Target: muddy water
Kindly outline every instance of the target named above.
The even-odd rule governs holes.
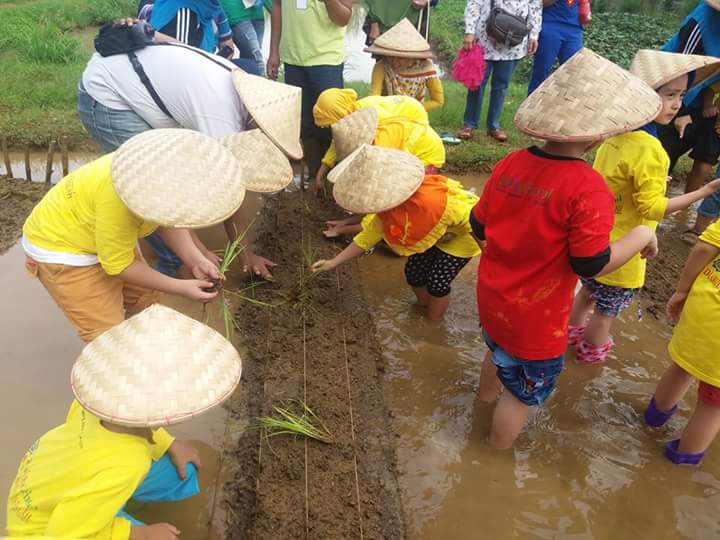
[[[402,277],[403,260],[378,252],[362,261],[370,302],[375,306],[376,322],[387,365],[386,375],[397,447],[402,492],[410,539],[536,538],[545,539],[676,538],[707,539],[720,537],[720,452],[712,448],[700,469],[674,467],[662,457],[662,444],[678,435],[696,399],[692,390],[680,411],[664,430],[653,431],[643,426],[642,411],[668,361],[664,351],[671,332],[668,326],[649,317],[638,323],[631,308],[614,328],[616,347],[607,365],[600,367],[577,366],[569,355],[567,367],[551,400],[534,415],[512,451],[493,451],[486,443],[493,406],[476,401],[481,360],[486,350],[479,333],[474,290],[477,261],[469,265],[455,282],[452,302],[444,323],[430,324],[409,306],[413,298]],[[467,187],[481,187],[481,178],[461,178]]]
[[[0,420],[3,448],[0,458],[0,538],[5,530],[6,496],[23,454],[37,437],[62,422],[72,399],[69,383],[69,374],[73,362],[82,347],[82,343],[40,284],[25,273],[23,265],[24,255],[20,246],[16,246],[0,257],[0,296],[5,299],[6,309],[0,311],[0,362],[3,366],[2,387],[0,394]],[[228,415],[224,408],[216,408],[201,417],[171,428],[173,435],[196,442],[205,465],[199,474],[203,492],[197,497],[173,504],[131,505],[127,508],[135,517],[146,522],[171,522],[181,530],[184,538],[195,540],[218,540],[225,537],[223,530],[224,517],[219,502],[225,480],[231,473],[232,464],[221,461],[225,445],[234,446],[243,426],[228,423]],[[183,299],[166,295],[163,302],[198,319],[203,317],[202,307]],[[219,226],[200,233],[211,248],[222,248],[225,242],[223,229]],[[249,220],[261,206],[261,198],[249,193],[244,205]],[[230,273],[228,283],[230,288],[240,280],[237,273]],[[208,309],[217,310],[216,304]]]
[[[30,153],[30,168],[32,180],[38,182],[45,181],[47,166],[47,152],[34,151]],[[27,178],[25,166],[25,158],[23,152],[10,152],[11,168],[12,175],[16,178]],[[88,152],[71,152],[68,157],[69,171],[72,171],[87,163],[97,157],[100,154]],[[51,178],[52,183],[55,183],[62,178],[62,168],[60,152],[56,151],[53,160]],[[0,166],[1,174],[9,174],[3,162]]]

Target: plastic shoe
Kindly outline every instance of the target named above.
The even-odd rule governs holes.
[[[705,454],[705,452],[695,454],[683,453],[678,453],[679,439],[666,443],[665,450],[665,454],[667,458],[675,464],[680,465],[698,465],[702,460]]]
[[[661,411],[658,407],[653,396],[644,414],[644,418],[647,425],[657,428],[665,424],[674,414],[678,409],[677,405],[673,406],[669,411]]]
[[[569,325],[568,330],[568,340],[570,345],[576,347],[583,337],[586,326],[577,326]]]
[[[583,364],[599,364],[604,363],[608,355],[614,344],[613,338],[609,338],[608,342],[603,345],[597,346],[591,344],[584,339],[581,339],[576,346],[576,362]]]

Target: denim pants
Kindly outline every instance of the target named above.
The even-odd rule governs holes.
[[[500,119],[509,84],[518,61],[514,60],[500,61],[486,60],[486,68],[484,80],[478,90],[468,91],[464,116],[464,126],[474,129],[478,128],[484,95],[488,82],[492,77],[490,96],[487,115],[487,130],[500,129]]]
[[[720,217],[720,190],[710,195],[703,200],[697,211],[698,214],[707,217],[715,219]],[[720,177],[720,167],[718,167],[715,177]]]
[[[141,117],[131,110],[117,110],[106,107],[92,98],[87,92],[81,82],[78,88],[78,112],[82,123],[91,136],[101,147],[104,152],[112,152],[118,149],[125,141],[138,134],[153,129]],[[156,270],[173,278],[182,264],[181,260],[167,247],[156,231],[145,239],[157,255]]]
[[[264,18],[256,20],[246,20],[240,21],[232,26],[233,39],[239,50],[241,58],[250,59],[255,61],[258,68],[258,75],[265,76],[265,63],[262,52],[262,46],[265,24]]]
[[[186,466],[186,480],[181,480],[174,465],[166,453],[160,460],[153,462],[147,476],[132,495],[131,500],[141,502],[178,501],[197,495],[200,490],[195,466],[189,462]],[[132,526],[143,526],[144,524],[131,516],[122,509],[117,515],[131,522]]]
[[[583,32],[580,27],[561,23],[544,23],[538,41],[538,49],[534,56],[531,79],[528,88],[528,94],[532,93],[549,75],[556,61],[563,64],[583,47]]]

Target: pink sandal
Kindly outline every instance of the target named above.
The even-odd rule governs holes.
[[[576,362],[582,364],[599,364],[604,363],[608,355],[614,344],[614,340],[610,337],[608,341],[604,344],[599,346],[593,345],[588,342],[584,339],[581,339],[576,346]]]

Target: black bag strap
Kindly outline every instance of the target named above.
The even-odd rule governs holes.
[[[164,103],[156,91],[148,77],[142,65],[134,52],[129,52],[127,55],[131,63],[133,68],[155,103],[161,110],[165,114],[174,121],[177,122],[168,110]]]

